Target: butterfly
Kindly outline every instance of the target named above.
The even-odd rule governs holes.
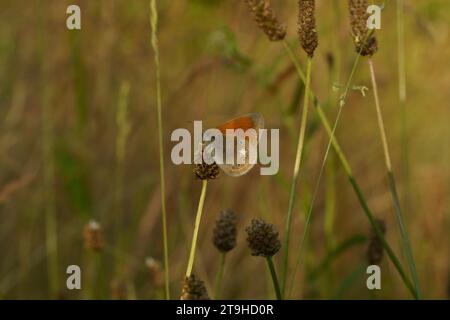
[[[230,120],[215,128],[222,132],[224,145],[227,138],[232,138],[228,141],[237,141],[236,145],[232,148],[229,149],[225,147],[225,153],[223,159],[227,159],[229,157],[237,160],[231,161],[234,163],[227,163],[216,155],[212,155],[223,172],[234,177],[242,176],[250,171],[256,163],[256,159],[251,159],[250,156],[253,155],[257,156],[259,139],[260,134],[259,130],[264,128],[264,118],[259,113],[251,113]],[[243,138],[236,133],[231,133],[226,130],[236,130],[241,128],[244,132],[252,128],[256,134],[255,139],[250,139],[247,135]]]

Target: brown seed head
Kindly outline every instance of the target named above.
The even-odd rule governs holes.
[[[204,163],[200,164],[196,164],[194,165],[194,169],[193,171],[197,178],[201,180],[209,180],[216,179],[219,175],[220,171],[218,165],[215,163],[209,164]]]
[[[283,40],[286,35],[286,26],[281,24],[278,20],[273,11],[268,0],[244,0],[247,2],[248,6],[254,17],[254,19],[258,25],[259,28],[266,34],[270,41],[276,41]]]
[[[310,58],[313,56],[314,52],[318,45],[318,38],[316,29],[315,16],[315,0],[299,0],[299,11],[298,32],[299,38],[301,45]]]
[[[185,278],[183,282],[182,291],[180,299],[183,300],[210,300],[206,289],[203,282],[199,279],[196,278],[195,275],[190,275],[189,277],[185,277]]]
[[[364,56],[372,56],[377,52],[378,48],[377,41],[375,36],[371,34],[371,30],[368,29],[367,25],[367,21],[370,15],[366,12],[369,5],[367,0],[349,0],[349,5],[350,17],[353,39],[355,47],[356,52]]]
[[[104,243],[103,238],[103,234],[102,229],[100,225],[97,221],[93,220],[92,219],[89,223],[84,226],[83,232],[84,244],[86,249],[92,250],[97,252],[101,252],[103,249]]]
[[[384,252],[382,240],[376,235],[375,230],[372,229],[371,232],[369,239],[369,243],[367,251],[367,257],[369,265],[378,265],[381,261],[383,257],[383,250]],[[376,223],[380,229],[383,234],[384,235],[386,231],[386,226],[384,220],[380,219],[376,219]]]
[[[209,144],[202,143],[199,147],[195,152],[195,158],[193,171],[197,178],[201,180],[208,180],[215,179],[219,176],[220,170],[218,165],[214,161],[210,153],[205,151]]]
[[[223,210],[220,214],[219,218],[216,221],[215,227],[213,231],[213,242],[216,248],[220,251],[225,253],[233,249],[236,245],[237,230],[236,225],[236,215],[233,211],[229,210]]]
[[[247,240],[252,255],[257,256],[270,257],[276,254],[279,250],[281,248],[281,244],[278,238],[278,233],[275,229],[273,225],[267,223],[263,220],[258,218],[256,219],[252,219],[250,227],[245,228],[248,235]]]

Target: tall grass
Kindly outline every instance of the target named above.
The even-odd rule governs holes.
[[[293,287],[293,283],[295,283],[296,272],[297,272],[301,259],[302,254],[304,246],[309,229],[311,221],[314,205],[315,200],[318,192],[320,183],[330,151],[332,144],[332,139],[330,138],[322,161],[317,180],[315,184],[311,201],[307,209],[306,219],[302,236],[298,245],[297,256],[290,289],[291,294]],[[357,55],[353,64],[353,66],[345,87],[344,92],[339,98],[339,106],[337,115],[331,133],[331,137],[334,137],[342,112],[344,106],[346,102],[351,85],[359,60],[359,55]],[[288,46],[288,52],[291,57],[295,57]],[[305,91],[305,95],[310,95],[306,93],[309,91]],[[308,81],[307,76],[305,81]],[[300,68],[297,69],[301,72]],[[316,99],[314,96],[312,99]]]
[[[304,95],[303,109],[300,127],[297,149],[296,150],[296,155],[293,172],[291,183],[287,217],[285,228],[285,236],[283,246],[283,254],[281,282],[281,291],[284,292],[286,284],[288,263],[289,249],[289,241],[291,230],[292,220],[292,216],[296,195],[296,188],[303,151],[309,105],[309,94]],[[305,92],[309,92],[312,59],[308,58],[306,79],[305,86]]]
[[[125,253],[125,242],[124,235],[121,229],[123,227],[124,219],[124,173],[124,163],[126,152],[127,139],[130,131],[130,125],[128,117],[128,100],[130,88],[129,82],[123,81],[120,87],[119,94],[119,101],[116,116],[117,133],[116,136],[116,163],[117,167],[115,184],[116,206],[115,234],[117,247],[115,248],[119,251],[119,255]]]
[[[394,252],[391,248],[375,221],[374,216],[370,210],[364,195],[361,190],[353,174],[351,167],[340,146],[334,134],[336,128],[337,120],[332,128],[324,112],[312,90],[309,91],[304,93],[311,95],[313,101],[315,101],[314,105],[320,120],[326,131],[329,137],[331,145],[334,149],[352,187],[356,195],[361,207],[377,235],[381,240],[388,255],[401,277],[403,282],[414,297],[419,298],[409,279],[405,273],[401,264]],[[299,78],[306,84],[306,78],[302,70],[298,61],[292,51],[289,45],[285,45],[288,54],[296,68]],[[359,60],[359,56],[355,59],[354,70]],[[345,100],[342,100],[340,105],[344,107]],[[336,119],[339,120],[339,111]]]
[[[304,95],[302,116],[299,135],[293,174],[288,207],[288,211],[285,229],[284,252],[283,258],[282,289],[283,295],[285,290],[288,264],[289,242],[292,220],[292,213],[294,205],[296,191],[296,187],[304,145],[305,136],[310,100],[310,95],[307,93],[310,91],[311,75],[312,62],[315,51],[318,45],[318,39],[315,20],[315,0],[300,0],[298,3],[298,31],[299,41],[303,49],[307,55],[305,91]],[[285,39],[283,43],[287,46]]]
[[[405,5],[404,0],[397,0],[397,32],[398,78],[398,91],[400,106],[400,129],[402,153],[401,157],[402,167],[402,175],[404,180],[405,190],[403,198],[404,198],[404,206],[407,212],[411,212],[411,198],[412,192],[410,176],[409,138],[408,135],[408,119],[406,103],[407,99],[406,72],[405,31]]]
[[[403,246],[414,284],[417,298],[421,299],[421,292],[418,278],[416,268],[408,235],[403,216],[400,201],[397,190],[396,181],[393,173],[390,153],[386,135],[385,126],[381,110],[377,84],[373,61],[371,57],[368,61],[372,83],[374,97],[379,131],[383,148],[385,160],[385,164],[387,171],[387,177],[389,189],[392,197],[396,219],[400,229]]]
[[[42,122],[42,152],[43,174],[43,195],[45,218],[47,269],[49,297],[54,299],[57,295],[59,290],[59,263],[58,254],[57,217],[55,205],[55,193],[54,189],[55,173],[54,148],[54,142],[53,138],[54,132],[54,128],[53,111],[51,105],[51,93],[48,85],[49,81],[49,69],[46,45],[47,41],[47,28],[44,20],[47,13],[46,6],[39,0],[39,14],[38,16],[39,30],[38,34],[39,38],[39,53],[41,84],[40,90],[41,94]]]
[[[163,134],[162,121],[162,103],[161,92],[160,69],[160,64],[158,40],[158,14],[156,0],[150,0],[150,15],[151,37],[151,43],[154,53],[156,84],[156,100],[157,116],[158,130],[159,152],[159,165],[160,177],[161,199],[163,240],[164,254],[164,267],[165,289],[165,295],[166,299],[170,299],[169,264],[168,242],[167,227],[166,202],[165,185],[164,162]]]

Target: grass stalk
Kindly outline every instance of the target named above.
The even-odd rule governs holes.
[[[41,1],[39,1],[40,14],[39,15],[39,57],[41,68],[41,81],[42,85],[41,90],[42,126],[42,146],[43,168],[43,194],[45,218],[45,225],[47,268],[48,285],[49,295],[51,299],[56,297],[58,293],[59,281],[58,253],[57,218],[55,204],[54,182],[55,178],[54,144],[53,135],[53,113],[50,102],[50,93],[48,87],[49,80],[48,77],[48,59],[46,47],[46,33],[44,21],[46,18],[45,7]]]
[[[411,273],[415,288],[416,294],[419,299],[421,298],[421,292],[414,260],[410,243],[402,212],[394,175],[392,169],[392,165],[386,134],[385,127],[380,105],[378,90],[374,67],[372,59],[368,60],[373,89],[378,125],[380,135],[383,147],[386,168],[387,170],[387,177],[389,189],[392,196],[393,203],[397,221],[401,234],[402,241],[409,268]]]
[[[397,0],[397,38],[398,44],[397,48],[398,54],[398,81],[399,97],[401,112],[400,116],[401,118],[401,132],[402,158],[402,173],[405,184],[404,201],[406,211],[409,212],[411,208],[410,202],[412,193],[411,189],[410,174],[409,147],[409,141],[407,132],[408,126],[406,107],[407,94],[406,87],[406,72],[405,49],[405,38],[404,5],[404,0]]]
[[[397,0],[397,29],[398,51],[398,70],[399,92],[399,98],[401,102],[405,102],[407,97],[406,88],[406,75],[405,52],[405,39],[404,16],[404,0]]]
[[[162,220],[164,256],[164,268],[165,290],[165,295],[166,299],[170,299],[169,272],[169,262],[168,243],[167,226],[165,185],[164,162],[163,137],[162,118],[162,103],[161,92],[160,69],[159,47],[158,42],[158,13],[156,4],[156,0],[150,0],[150,15],[151,37],[151,43],[154,53],[156,84],[156,94],[157,116],[158,128],[159,150],[159,164],[160,178],[161,198]]]
[[[221,252],[219,257],[218,268],[216,275],[215,284],[215,298],[216,300],[220,300],[221,298],[221,290],[223,274],[225,262],[226,253],[222,252]]]
[[[278,279],[272,257],[267,256],[269,257],[266,257],[267,264],[270,271],[271,276],[274,287],[275,292],[277,299],[278,300],[282,300],[282,292],[279,285]]]
[[[296,261],[291,284],[289,292],[289,297],[292,292],[295,281],[296,274],[300,261],[304,245],[309,228],[311,219],[314,202],[319,189],[319,186],[332,143],[332,140],[330,139],[324,156],[318,178],[315,186],[314,191],[311,202],[308,208],[303,234],[300,240]],[[359,60],[359,55],[357,55],[354,63],[348,80],[343,94],[340,98],[339,110],[335,120],[333,128],[331,132],[330,137],[334,137],[334,136],[342,111],[344,105],[349,92],[350,88]],[[305,83],[308,81],[307,76],[305,77],[298,62],[289,45],[287,43],[285,47],[295,65],[301,80]],[[312,90],[306,91],[305,89],[305,95],[308,91],[313,101],[314,101],[315,105],[318,105],[317,99],[314,95]]]
[[[361,207],[378,237],[381,239],[383,246],[395,267],[407,289],[408,289],[415,298],[419,297],[413,287],[409,279],[405,273],[400,262],[388,243],[376,222],[372,213],[368,206],[364,196],[353,175],[352,170],[334,134],[334,130],[336,127],[336,122],[333,128],[331,126],[324,112],[312,90],[309,90],[314,105],[320,120],[326,131],[329,136],[331,145],[336,153],[341,164],[357,197]],[[296,68],[299,78],[306,84],[306,78],[301,68],[299,63],[288,44],[284,41],[284,46],[288,54]],[[358,61],[358,57],[355,63],[355,67]]]
[[[130,88],[129,82],[123,82],[120,87],[118,108],[116,114],[117,135],[116,136],[116,163],[117,167],[115,184],[116,206],[115,236],[117,240],[117,247],[120,254],[125,253],[125,242],[123,230],[122,231],[124,220],[124,197],[123,193],[124,187],[124,169],[123,165],[125,160],[127,139],[130,131],[130,126],[128,116],[128,99]],[[118,265],[116,272],[120,272]]]
[[[302,115],[295,161],[290,190],[287,218],[285,228],[285,236],[283,246],[284,248],[282,264],[282,271],[281,290],[284,291],[286,285],[287,271],[288,265],[289,243],[290,234],[292,222],[292,216],[296,193],[296,188],[303,151],[309,107],[309,100],[310,96],[308,93],[310,90],[310,85],[311,71],[312,59],[308,58],[306,74],[305,91],[303,105]]]
[[[202,215],[206,194],[207,184],[208,180],[204,179],[206,180],[202,180],[202,186],[200,198],[196,215],[195,223],[191,246],[188,262],[186,273],[186,277],[190,276],[192,272],[194,262],[197,243],[198,233]]]

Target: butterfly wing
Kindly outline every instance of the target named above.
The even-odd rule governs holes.
[[[219,164],[219,167],[227,174],[234,177],[242,176],[250,171],[253,167],[255,163],[250,163],[249,158],[250,152],[257,152],[258,142],[258,138],[255,142],[249,141],[242,143],[243,142],[237,144],[232,152],[236,154],[228,155],[235,159],[236,159],[234,164]],[[234,130],[241,129],[245,131],[249,129],[253,129],[257,130],[264,128],[264,119],[260,114],[252,113],[228,121],[217,128],[224,134],[224,141],[227,137],[226,130],[230,129]],[[240,157],[241,161],[237,161]]]

